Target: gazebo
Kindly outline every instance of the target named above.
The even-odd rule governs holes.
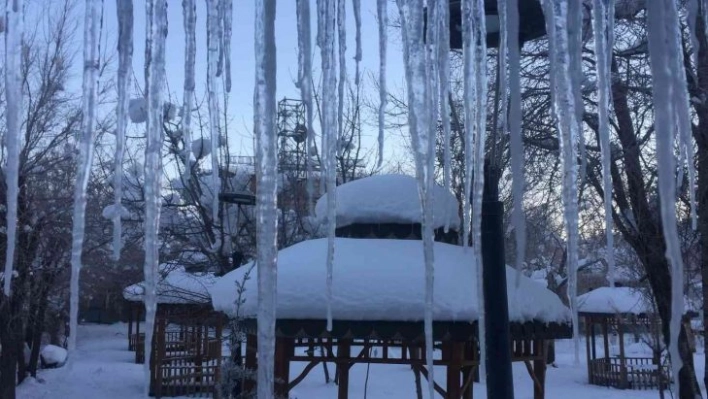
[[[410,235],[401,239],[379,238],[350,238],[370,235],[357,232],[386,228],[414,231],[420,212],[415,180],[409,177],[394,175],[365,178],[338,187],[337,233],[350,236],[335,238],[336,253],[334,265],[332,310],[333,324],[329,332],[326,327],[326,295],[325,270],[328,239],[324,238],[305,241],[280,251],[278,255],[278,284],[275,361],[276,394],[285,396],[321,362],[336,363],[338,371],[338,399],[348,399],[349,369],[356,364],[406,364],[427,377],[423,328],[425,272],[422,257],[422,241]],[[439,355],[435,354],[434,365],[447,367],[446,382],[434,388],[445,399],[458,399],[470,393],[479,359],[477,274],[471,249],[445,243],[445,235],[439,235],[435,247],[434,339]],[[544,398],[547,343],[551,340],[571,337],[570,313],[555,294],[523,276],[517,289],[514,284],[515,271],[507,267],[513,361],[525,363],[530,375],[535,399]],[[245,364],[248,369],[257,368],[256,353],[257,280],[252,263],[225,275],[210,289],[214,308],[236,318],[247,338]],[[459,226],[457,203],[452,194],[441,189],[436,192],[436,229],[451,231]],[[307,362],[300,376],[290,379],[290,365],[292,361]],[[327,207],[322,198],[317,206],[318,216]],[[397,236],[389,231],[375,235],[388,237]],[[246,390],[253,388],[253,381],[243,384]],[[322,352],[315,351],[319,345],[327,349]],[[238,294],[234,288],[238,283],[241,287]]]
[[[172,263],[160,264],[160,279],[157,285],[157,309],[152,346],[150,394],[157,397],[215,393],[219,378],[222,355],[222,345],[223,315],[212,310],[208,290],[217,280],[213,273],[188,273],[183,266]],[[128,327],[129,349],[136,352],[135,363],[143,363],[145,359],[144,346],[145,334],[140,332],[140,322],[144,317],[144,281],[125,288],[123,293],[128,313]]]
[[[639,289],[628,287],[601,287],[578,297],[579,316],[583,321],[586,334],[586,344],[589,384],[609,386],[621,389],[662,389],[668,386],[670,379],[670,368],[663,346],[661,331],[662,323],[655,311],[650,298]],[[601,342],[597,342],[597,335],[601,336]]]

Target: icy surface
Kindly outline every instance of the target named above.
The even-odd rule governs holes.
[[[196,42],[196,7],[195,0],[185,0],[182,2],[183,8],[183,25],[185,33],[185,61],[184,68],[185,70],[183,87],[184,91],[183,95],[182,118],[181,124],[182,132],[182,140],[184,144],[183,153],[183,160],[184,164],[187,169],[187,178],[190,179],[191,169],[192,148],[191,129],[191,115],[193,110],[195,82]]]
[[[377,175],[352,181],[337,187],[337,196],[336,227],[343,227],[356,223],[421,223],[421,208],[416,179],[406,175],[391,174],[387,175]],[[443,227],[447,224],[453,229],[458,229],[460,225],[458,213],[458,201],[450,191],[441,186],[436,185],[433,190],[435,208],[433,212],[434,216],[433,228]],[[317,201],[316,214],[321,223],[327,223],[327,197],[323,196]]]
[[[113,184],[114,190],[114,209],[122,209],[122,193],[124,149],[126,131],[129,119],[130,90],[133,47],[133,0],[117,1],[117,16],[119,29],[118,43],[119,63],[117,77],[118,98],[116,128],[116,149],[115,147]],[[111,216],[113,227],[113,260],[119,260],[122,246],[122,239],[121,212],[114,212]]]
[[[40,355],[42,360],[44,364],[52,366],[59,366],[65,363],[68,357],[68,353],[67,350],[61,347],[53,345],[47,345],[41,350]]]
[[[256,193],[256,218],[258,225],[257,238],[257,289],[253,289],[258,296],[255,302],[257,310],[258,338],[257,350],[259,362],[257,373],[258,398],[272,398],[274,383],[275,324],[277,281],[277,218],[273,215],[277,215],[277,160],[276,156],[277,140],[275,121],[276,63],[275,30],[276,0],[257,0],[255,6],[255,33],[254,42],[255,64],[254,111],[254,128],[256,159],[256,182],[258,189]],[[234,285],[230,289],[235,292]]]
[[[312,89],[313,88],[312,73],[312,49],[311,26],[311,14],[309,1],[297,1],[297,19],[298,41],[298,80],[297,85],[300,91],[301,98],[305,106],[306,116],[306,121],[308,132],[306,140],[307,156],[306,160],[307,174],[307,196],[308,210],[310,214],[314,214],[313,204],[314,192],[313,159],[316,152],[314,139],[315,135],[313,128],[314,119],[313,114]]]
[[[173,263],[168,263],[160,265],[160,277],[156,285],[156,299],[157,303],[177,304],[198,303],[208,303],[210,300],[209,289],[216,282],[216,278],[213,273],[192,273],[186,272],[184,267]],[[141,282],[126,287],[123,291],[123,298],[129,301],[144,301],[145,287],[145,283]]]
[[[218,195],[221,183],[218,171],[219,167],[219,107],[216,89],[216,84],[220,54],[220,46],[222,38],[220,36],[221,16],[218,9],[220,0],[209,0],[207,3],[207,29],[207,92],[209,124],[209,133],[211,148],[211,156],[212,172],[210,182],[210,188],[212,192],[211,215],[212,221],[217,222],[219,213],[219,206]]]
[[[361,239],[335,238],[338,254],[335,260],[336,275],[333,284],[332,312],[334,320],[354,320],[422,321],[425,305],[425,272],[421,240]],[[322,319],[325,312],[326,286],[321,276],[326,260],[327,239],[322,238],[303,242],[281,250],[278,256],[278,281],[277,318]],[[436,262],[433,317],[439,321],[472,321],[478,319],[477,273],[472,252],[460,246],[435,242]],[[527,277],[521,276],[516,302],[509,300],[509,316],[511,321],[520,322],[534,320],[545,322],[568,322],[571,315],[558,296]],[[233,315],[236,292],[233,288],[254,265],[250,263],[219,278],[210,290],[214,309]],[[246,282],[245,297],[246,301],[240,308],[241,315],[252,317],[257,314],[258,293],[256,288],[257,280],[251,272],[251,278]],[[514,269],[507,267],[507,277],[510,292],[513,285]]]
[[[7,240],[4,272],[4,276],[12,276],[16,236],[18,183],[20,148],[22,107],[23,103],[22,76],[22,40],[24,28],[24,5],[17,2],[6,2],[5,61],[6,65],[4,69],[5,81],[5,114],[6,130],[4,140],[7,153],[5,171],[7,182]],[[9,296],[11,292],[11,277],[4,279],[3,290],[4,296]]]
[[[84,62],[82,92],[82,126],[79,145],[80,153],[74,190],[74,204],[73,209],[71,263],[70,294],[70,320],[68,350],[73,351],[76,347],[76,334],[78,322],[79,294],[79,279],[82,266],[82,256],[85,226],[85,213],[87,202],[87,189],[93,157],[93,147],[95,136],[96,105],[97,101],[98,53],[99,0],[86,0],[85,7],[83,45],[83,58]]]

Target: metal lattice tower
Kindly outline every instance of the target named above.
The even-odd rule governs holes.
[[[307,135],[310,133],[306,125],[305,110],[305,105],[302,100],[294,99],[284,98],[278,102],[277,119],[277,125],[279,142],[278,153],[278,163],[280,172],[287,173],[298,179],[306,179],[308,150],[307,147]],[[313,170],[319,169],[315,161],[313,159]]]

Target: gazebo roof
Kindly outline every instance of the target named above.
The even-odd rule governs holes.
[[[653,305],[648,297],[638,289],[629,287],[600,287],[585,294],[578,296],[578,309],[580,313],[613,314],[637,314],[654,313]]]
[[[217,280],[213,273],[188,273],[183,266],[168,263],[160,265],[160,278],[157,284],[157,303],[162,304],[208,304],[210,300],[209,289]],[[143,281],[126,287],[123,291],[123,298],[132,302],[143,302],[145,290]]]
[[[368,324],[412,322],[417,323],[423,320],[425,305],[425,273],[422,242],[410,240],[336,238],[333,282],[332,317],[339,322]],[[278,256],[277,291],[277,319],[282,320],[300,320],[321,321],[326,318],[326,267],[327,239],[316,239],[300,243],[280,251]],[[477,320],[480,315],[477,297],[476,266],[471,249],[435,242],[435,282],[433,315],[436,322],[469,324]],[[569,311],[555,294],[522,275],[519,287],[515,287],[515,271],[507,266],[509,299],[509,316],[511,321],[517,323],[533,322],[567,324],[570,319]],[[241,304],[237,312],[241,318],[252,319],[257,316],[257,274],[250,263],[221,277],[210,290],[214,309],[236,316],[237,284],[242,284]]]
[[[421,206],[418,191],[417,180],[411,176],[395,174],[372,176],[352,181],[341,185],[336,188],[337,203],[336,216],[336,222],[338,229],[352,224],[391,223],[410,224],[421,223]],[[433,190],[434,200],[434,228],[446,227],[456,230],[460,227],[459,214],[459,203],[453,194],[442,186],[436,185]],[[326,195],[318,199],[315,210],[317,217],[322,223],[326,223],[327,207],[327,199]]]

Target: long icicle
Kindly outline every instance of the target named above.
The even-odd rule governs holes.
[[[574,342],[574,363],[579,365],[579,352],[580,352],[577,305],[578,226],[577,169],[577,144],[578,126],[576,118],[575,96],[572,90],[572,81],[571,74],[567,25],[568,21],[568,3],[564,0],[545,0],[545,17],[550,39],[552,51],[550,56],[552,65],[553,93],[554,108],[557,119],[564,173],[562,189],[563,193],[564,219],[567,237],[568,295],[572,317]]]
[[[334,41],[336,30],[335,23],[337,12],[335,0],[319,0],[318,5],[318,46],[320,47],[323,78],[322,112],[323,116],[322,133],[324,145],[322,150],[325,162],[324,168],[327,205],[327,230],[328,240],[326,289],[327,327],[329,332],[332,327],[332,311],[331,307],[333,268],[335,252],[336,208],[336,163],[338,128],[337,107],[335,47]]]
[[[196,7],[195,0],[182,0],[183,12],[183,25],[185,33],[185,62],[184,66],[185,70],[183,89],[183,101],[181,126],[182,130],[182,137],[184,145],[183,150],[183,157],[188,181],[192,176],[192,145],[191,118],[194,105],[195,75],[196,49]]]
[[[378,160],[377,165],[380,169],[383,163],[384,140],[385,120],[385,114],[387,103],[386,70],[387,45],[388,39],[387,35],[388,19],[387,0],[377,0],[378,35],[379,37],[379,95],[378,121]]]
[[[276,0],[257,0],[255,12],[255,44],[256,72],[254,102],[254,131],[256,139],[256,173],[258,188],[257,193],[257,212],[258,230],[257,235],[258,309],[258,338],[257,349],[259,366],[257,370],[257,390],[258,398],[273,398],[274,378],[275,332],[277,284],[277,218],[273,215],[277,215],[277,159],[276,155],[277,139],[275,122],[276,108],[276,57],[275,34]]]
[[[123,207],[122,202],[123,165],[124,155],[124,147],[128,118],[130,82],[130,75],[132,66],[133,44],[133,0],[117,0],[116,5],[119,31],[118,42],[119,64],[117,78],[118,99],[117,114],[116,144],[114,162],[114,174],[113,178],[114,192],[114,214],[112,219],[113,225],[113,259],[117,261],[120,257],[122,245],[122,231],[121,220]]]
[[[450,103],[450,51],[449,6],[447,2],[438,1],[436,4],[438,15],[436,28],[438,32],[437,43],[437,56],[439,64],[438,68],[440,115],[443,133],[443,185],[447,190],[451,190],[451,171],[452,167],[451,154],[451,126],[450,107],[454,105]],[[445,228],[446,230],[450,227],[446,224]],[[447,221],[452,218],[446,217]]]
[[[499,0],[500,19],[502,23],[501,32],[507,31],[506,38],[508,45],[509,87],[510,102],[509,107],[509,132],[510,142],[512,179],[512,191],[514,204],[512,214],[512,223],[514,227],[516,246],[516,259],[515,266],[517,270],[514,287],[519,288],[521,273],[525,259],[526,241],[526,228],[523,207],[523,195],[525,183],[524,168],[524,151],[521,127],[522,112],[521,101],[520,68],[520,53],[518,0]],[[500,70],[499,74],[503,77],[506,71]],[[507,18],[502,18],[505,12]],[[500,51],[505,47],[500,46]]]
[[[297,85],[306,110],[307,135],[306,140],[307,156],[306,160],[307,174],[307,193],[308,211],[309,215],[314,215],[314,178],[313,174],[314,170],[313,160],[315,155],[315,146],[313,125],[314,121],[313,116],[312,87],[313,88],[312,74],[311,21],[309,0],[297,0],[298,57],[298,80]]]
[[[360,65],[362,58],[361,28],[361,4],[360,0],[352,0],[353,6],[353,11],[355,22],[355,27],[356,31],[355,36],[355,40],[356,50],[354,59],[356,64],[355,75],[355,85],[358,87],[360,84]]]
[[[484,5],[484,0],[475,0],[473,4],[473,16],[472,23],[474,44],[474,74],[473,78],[475,86],[474,115],[474,136],[473,147],[474,177],[472,197],[472,234],[473,250],[477,264],[477,271],[478,307],[480,316],[478,320],[480,343],[481,348],[486,347],[486,342],[485,302],[483,286],[484,265],[482,261],[481,229],[482,207],[482,200],[484,184],[485,145],[486,139],[487,79],[486,56],[487,51],[486,42],[486,29]],[[480,350],[481,357],[480,367],[480,378],[486,378],[486,364],[482,366],[487,360],[488,355],[486,348]]]
[[[79,148],[80,152],[74,191],[71,264],[70,299],[70,331],[68,349],[71,354],[76,348],[76,342],[78,319],[79,295],[79,279],[82,266],[81,259],[84,238],[85,224],[85,213],[87,202],[87,189],[93,157],[93,148],[95,136],[96,105],[97,101],[98,55],[98,39],[99,9],[100,5],[98,0],[86,0],[85,4],[84,27],[84,38],[83,58],[84,62],[82,96],[82,128]]]
[[[220,178],[219,161],[220,136],[219,131],[219,107],[216,89],[216,81],[219,67],[221,38],[219,34],[221,30],[220,26],[221,22],[219,12],[219,0],[207,0],[207,17],[206,21],[207,33],[207,82],[208,100],[209,130],[211,143],[211,159],[212,173],[210,181],[210,186],[212,193],[212,218],[214,223],[218,223],[219,215],[219,205],[218,196],[220,189],[221,182]]]
[[[19,189],[18,185],[21,127],[21,120],[23,103],[22,76],[22,52],[24,25],[24,2],[16,1],[6,1],[6,8],[5,47],[6,55],[4,73],[5,73],[6,125],[5,142],[7,146],[6,176],[7,182],[7,247],[5,260],[3,292],[5,296],[11,296],[11,283],[13,276],[14,253],[16,244],[17,216],[17,200]],[[70,335],[76,335],[73,330]]]
[[[223,13],[222,17],[223,21],[222,22],[223,28],[222,47],[224,64],[225,78],[225,85],[226,93],[230,93],[232,85],[231,74],[231,46],[233,18],[233,0],[222,0]]]
[[[611,287],[615,287],[615,273],[614,242],[612,212],[612,186],[610,170],[611,165],[610,128],[609,120],[610,66],[610,60],[608,56],[608,47],[613,45],[607,41],[607,26],[608,4],[607,0],[593,0],[592,18],[593,18],[594,39],[597,68],[599,133],[601,154],[605,221],[606,249],[605,259],[608,265],[608,279]]]
[[[683,261],[678,233],[675,203],[676,182],[674,174],[676,165],[674,155],[674,126],[679,125],[679,135],[684,134],[681,130],[690,126],[688,111],[688,102],[683,101],[683,95],[673,93],[686,90],[685,74],[683,83],[673,75],[682,73],[675,71],[677,59],[683,61],[682,51],[679,45],[680,32],[678,16],[675,3],[670,0],[662,0],[647,3],[648,38],[653,87],[653,98],[655,106],[655,121],[658,173],[658,186],[661,204],[661,217],[666,248],[666,256],[671,266],[671,307],[669,352],[674,381],[678,383],[680,371],[683,365],[679,349],[679,336],[684,303],[683,284]],[[683,70],[683,63],[679,69]]]
[[[344,104],[345,84],[347,80],[347,74],[346,51],[347,47],[346,40],[346,0],[338,0],[337,4],[338,50],[338,56],[339,73],[337,91],[337,136],[335,140],[337,143],[337,152],[339,156],[342,150],[340,140],[344,140],[343,134],[344,124]],[[342,173],[346,173],[343,169]]]
[[[473,179],[474,152],[473,131],[475,122],[474,117],[474,110],[476,106],[475,82],[474,55],[474,43],[475,39],[472,23],[472,15],[473,11],[471,2],[476,0],[466,0],[462,2],[462,16],[463,58],[464,114],[464,137],[463,141],[464,151],[464,174],[462,203],[463,221],[463,227],[462,234],[464,247],[470,246],[470,234],[472,211],[472,198],[473,189],[472,185]]]
[[[577,128],[577,142],[580,161],[579,176],[581,181],[585,180],[587,169],[587,159],[585,139],[582,128],[584,109],[581,83],[584,78],[582,68],[583,32],[583,22],[582,5],[580,1],[568,1],[568,22],[567,26],[568,34],[568,43],[571,74],[571,81],[574,98]]]
[[[165,81],[165,44],[167,32],[167,3],[163,0],[147,0],[146,7],[147,31],[145,69],[145,84],[147,99],[146,143],[144,172],[145,180],[145,224],[145,261],[144,265],[145,291],[144,301],[146,313],[145,352],[144,372],[145,376],[145,392],[147,397],[152,376],[150,371],[154,325],[157,306],[156,288],[158,276],[159,252],[159,239],[158,235],[161,206],[161,194],[162,158],[161,153],[164,109],[163,88]]]

